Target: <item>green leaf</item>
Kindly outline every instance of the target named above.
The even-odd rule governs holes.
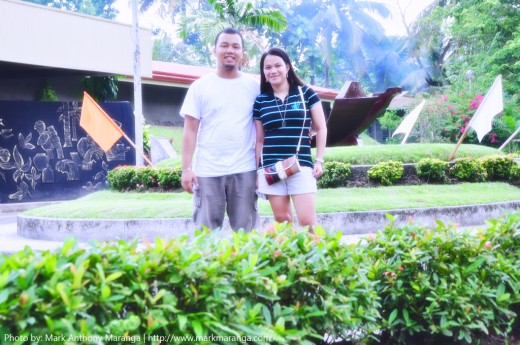
[[[111,290],[109,286],[105,284],[102,284],[101,291],[101,300],[104,301],[109,298],[111,294]]]
[[[483,257],[481,257],[479,258],[464,270],[464,273],[469,273],[476,272],[482,264],[486,259]]]
[[[204,335],[203,330],[203,328],[201,324],[198,320],[192,320],[191,325],[194,331],[196,336],[201,337]]]
[[[390,315],[388,321],[388,322],[391,326],[398,315],[398,310],[396,309],[394,309]]]
[[[70,307],[70,301],[69,296],[68,296],[66,291],[65,290],[65,285],[61,282],[56,285],[56,290],[59,294],[63,301],[66,306]]]
[[[177,319],[179,323],[179,328],[181,331],[185,331],[188,320],[187,316],[183,314],[179,314],[178,316],[177,314]]]
[[[106,278],[105,282],[106,281],[107,283],[115,280],[122,276],[124,274],[121,272],[115,272],[111,274]]]
[[[410,326],[411,324],[409,314],[407,309],[403,309],[403,312],[402,312],[404,320],[405,320],[406,326]]]

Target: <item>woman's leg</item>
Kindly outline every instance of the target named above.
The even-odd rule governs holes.
[[[291,196],[292,198],[298,221],[298,224],[303,227],[304,226],[309,226],[309,230],[313,231],[312,230],[313,226],[317,225],[317,220],[315,202],[315,193],[308,193],[304,194],[296,194]]]
[[[271,205],[273,212],[275,220],[280,223],[287,221],[288,222],[292,222],[293,220],[291,205],[289,196],[268,195],[268,199]]]

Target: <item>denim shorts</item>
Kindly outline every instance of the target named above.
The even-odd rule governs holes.
[[[270,185],[267,184],[262,168],[258,170],[258,192],[267,195],[277,195],[281,196],[303,194],[316,193],[317,189],[317,185],[315,177],[313,175],[313,169],[309,167],[301,167],[299,172],[285,179]]]

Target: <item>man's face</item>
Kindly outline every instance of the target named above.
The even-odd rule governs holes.
[[[241,39],[239,35],[235,34],[229,34],[223,33],[219,36],[216,47],[214,49],[214,53],[217,59],[217,63],[225,69],[228,70],[234,69],[239,67],[243,56],[243,49]]]

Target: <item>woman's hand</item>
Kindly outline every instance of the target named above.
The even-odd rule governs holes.
[[[323,163],[321,162],[316,161],[314,164],[313,173],[313,175],[316,179],[322,176],[324,171],[323,170]]]

